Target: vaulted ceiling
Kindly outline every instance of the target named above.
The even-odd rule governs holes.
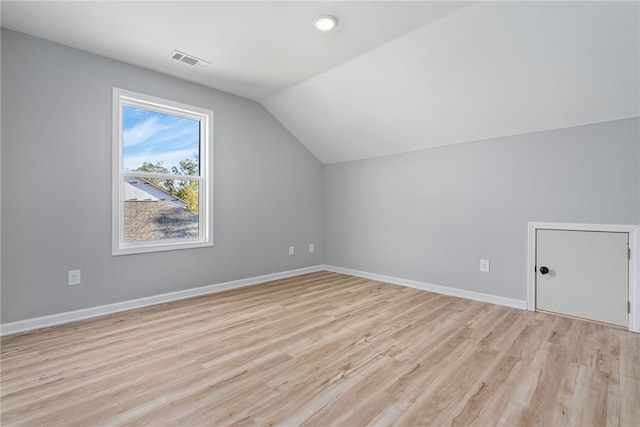
[[[554,2],[356,1],[352,2],[302,1],[296,2],[246,1],[178,2],[153,1],[131,2],[33,2],[1,1],[2,25],[8,28],[256,100],[260,102],[323,163],[362,159],[488,138],[640,116],[640,2]],[[199,69],[168,59],[174,48],[211,62],[208,67]],[[312,27],[314,17],[328,13],[338,16],[339,25],[332,33],[321,33]]]

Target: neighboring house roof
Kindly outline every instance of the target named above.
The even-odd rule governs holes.
[[[153,201],[164,200],[169,201],[175,205],[186,209],[186,202],[165,190],[142,178],[129,176],[125,176],[125,201]]]
[[[157,201],[126,201],[124,208],[125,224],[124,228],[125,240],[130,241],[153,240],[174,238],[197,237],[199,230],[199,215],[166,201]]]
[[[156,240],[174,238],[197,237],[199,233],[199,215],[188,210],[184,201],[172,195],[166,191],[141,178],[127,176],[125,180],[124,231],[126,241],[137,241]]]

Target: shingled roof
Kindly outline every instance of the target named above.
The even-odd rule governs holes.
[[[197,237],[199,232],[199,215],[170,202],[161,200],[148,201],[125,201],[124,211],[125,219],[124,235],[126,241],[134,241],[192,237]]]
[[[124,178],[125,182],[124,192],[125,190],[125,201],[154,201],[163,200],[169,201],[175,205],[185,209],[187,206],[186,202],[177,197],[161,187],[146,179],[132,176],[127,176]]]

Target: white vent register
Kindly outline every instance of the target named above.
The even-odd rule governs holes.
[[[206,66],[212,64],[207,61],[185,53],[177,50],[175,50],[167,57],[169,58],[201,69],[206,67]]]

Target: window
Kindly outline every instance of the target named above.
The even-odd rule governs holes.
[[[112,251],[113,255],[213,246],[213,232],[212,187],[209,177],[209,170],[212,165],[212,143],[213,111],[120,89],[113,88],[113,234]]]

